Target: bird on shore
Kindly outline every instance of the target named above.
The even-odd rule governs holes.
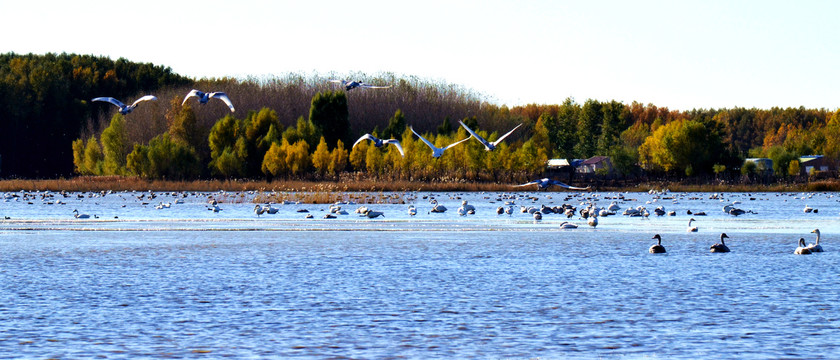
[[[507,133],[503,135],[493,142],[488,141],[479,135],[471,129],[465,124],[459,120],[460,125],[466,129],[468,133],[477,140],[482,143],[485,147],[486,151],[491,151],[495,149],[504,139],[517,129],[524,124],[519,124]]]
[[[659,234],[655,234],[652,239],[656,239],[658,240],[657,244],[652,245],[649,249],[649,253],[653,254],[658,253],[666,253],[666,249],[661,244],[661,237]]]
[[[230,108],[231,112],[235,112],[234,106],[228,96],[223,92],[213,92],[207,93],[194,89],[187,94],[182,103],[182,105],[185,104],[188,99],[192,97],[197,97],[200,104],[206,104],[211,98],[220,99]]]
[[[345,89],[345,91],[349,91],[356,88],[364,88],[379,89],[390,88],[391,85],[384,86],[378,85],[372,85],[359,81],[335,80],[328,80],[331,82],[336,83],[340,83]]]
[[[819,229],[815,229],[810,233],[815,233],[816,235],[816,239],[815,244],[810,244],[806,247],[812,252],[824,252],[822,247],[820,244],[820,237],[821,237]]]
[[[449,145],[443,148],[438,148],[431,142],[422,136],[418,133],[409,125],[409,129],[425,143],[431,148],[433,152],[432,157],[437,159],[443,155],[444,151],[461,143],[469,139],[469,137],[463,139]]]
[[[806,246],[804,238],[800,238],[798,242],[799,246],[795,249],[794,254],[798,254],[802,255],[807,254],[812,254],[812,251]]]
[[[126,105],[114,98],[110,97],[98,97],[91,100],[94,101],[99,101],[108,102],[118,107],[120,114],[125,115],[133,111],[137,107],[140,102],[153,100],[157,100],[156,96],[150,95],[145,95],[134,102],[130,105]]]
[[[538,179],[527,183],[515,186],[522,187],[532,185],[537,185],[538,190],[545,190],[551,186],[556,185],[567,189],[574,190],[588,190],[591,188],[588,186],[585,188],[571,186],[566,184],[559,181],[548,178],[541,178],[543,179]]]
[[[729,238],[726,233],[722,233],[720,236],[720,243],[713,244],[710,248],[710,252],[721,253],[731,252],[730,251],[730,249],[726,246],[724,242],[724,238]]]
[[[386,140],[380,139],[370,134],[364,134],[355,142],[351,148],[355,148],[356,145],[365,140],[369,140],[372,141],[375,147],[380,148],[386,145],[390,144],[395,146],[404,158],[404,151],[399,141],[395,139],[390,139]]]

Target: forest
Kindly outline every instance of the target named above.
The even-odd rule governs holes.
[[[741,178],[756,169],[741,165],[748,156],[772,158],[775,180],[785,180],[797,174],[799,156],[818,154],[836,163],[840,157],[840,109],[773,108],[763,109],[748,108],[675,110],[648,104],[588,99],[581,103],[572,98],[558,99],[558,103],[509,107],[496,104],[470,89],[433,80],[390,74],[290,74],[259,78],[192,79],[176,74],[164,66],[75,54],[20,55],[11,53],[0,55],[0,131],[8,136],[0,144],[0,178],[53,178],[86,175],[135,176],[152,179],[187,180],[216,178],[241,179],[351,180],[356,179],[519,182],[543,175],[548,158],[584,159],[597,155],[609,156],[618,176],[681,179]],[[492,152],[473,139],[451,148],[439,158],[409,130],[409,126],[440,147],[468,137],[459,120],[490,141],[523,123]],[[193,89],[226,93],[237,108],[233,113],[223,102],[212,99],[206,105],[183,97]],[[158,100],[141,102],[133,112],[123,115],[110,103],[90,101],[96,97],[113,97],[127,104],[148,93]],[[354,142],[365,133],[401,141],[405,157],[393,146],[374,147],[371,141]],[[329,81],[340,78],[392,86],[388,89],[346,89]]]

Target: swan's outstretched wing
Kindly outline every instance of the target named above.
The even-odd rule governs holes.
[[[470,137],[466,137],[468,138],[465,138],[449,145],[443,148],[443,150],[449,149],[450,148],[461,143],[470,139]]]
[[[108,102],[120,108],[124,108],[125,104],[114,98],[110,97],[98,97],[91,100],[94,101],[101,101]]]
[[[419,134],[414,130],[413,131],[413,127],[409,126],[409,129],[425,143],[431,148],[433,149],[437,149],[437,147],[432,143],[428,140]]]
[[[403,157],[404,157],[404,151],[399,141],[395,139],[388,139],[390,140],[385,140],[384,143],[389,144],[391,144],[395,146]]]
[[[182,103],[183,106],[190,97],[199,97],[199,98],[204,96],[204,93],[198,90],[194,89],[187,94]]]
[[[329,82],[338,83],[339,83],[343,85],[347,83],[347,81],[346,80],[342,80],[332,79],[333,80],[329,80]]]
[[[359,84],[360,87],[364,88],[379,89],[389,88],[392,86],[390,85],[385,86],[377,85],[372,85],[361,82]]]
[[[514,128],[507,133],[498,138],[496,141],[492,143],[495,147],[497,145],[517,129],[523,125],[524,124],[520,124]]]
[[[135,107],[140,103],[140,102],[153,100],[157,100],[157,97],[156,97],[152,95],[146,95],[138,99],[130,106]]]
[[[540,184],[540,180],[535,180],[530,182],[518,185],[514,185],[519,187],[533,185],[538,185]]]
[[[560,186],[567,189],[574,190],[588,190],[591,188],[588,186],[585,188],[577,187],[568,185],[559,181],[555,180],[550,180],[550,184]]]
[[[359,138],[353,145],[351,148],[351,149],[355,147],[356,145],[362,141],[366,140],[370,140],[375,142],[380,139],[378,139],[370,134],[365,134]]]
[[[475,138],[483,144],[484,146],[489,148],[490,143],[471,129],[460,120],[459,119],[459,124],[464,128],[465,128],[470,135]]]
[[[222,100],[226,105],[230,108],[231,112],[235,112],[234,106],[228,96],[223,92],[214,92],[210,94],[210,98],[214,98]]]

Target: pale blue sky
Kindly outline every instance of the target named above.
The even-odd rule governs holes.
[[[637,101],[680,110],[695,108],[799,106],[836,110],[840,105],[840,26],[836,23],[840,8],[839,1],[484,1],[431,0],[410,2],[361,0],[333,1],[167,1],[149,0],[141,2],[93,1],[0,1],[0,52],[30,53],[61,52],[101,55],[168,66],[181,75],[198,77],[283,75],[290,72],[307,74],[392,72],[460,85],[487,96],[498,104],[560,103],[568,96],[581,103],[590,98],[600,100]]]

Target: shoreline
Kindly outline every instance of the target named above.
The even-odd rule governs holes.
[[[399,180],[326,180],[322,181],[286,180],[263,181],[253,180],[200,180],[182,181],[150,180],[134,177],[106,176],[86,176],[82,177],[53,179],[0,179],[0,191],[6,192],[29,191],[68,191],[73,192],[110,191],[198,191],[202,192],[229,191],[319,192],[414,192],[418,191],[437,192],[492,192],[537,191],[536,187],[519,187],[514,184],[451,181],[447,182],[436,181],[430,182]],[[592,185],[592,192],[646,192],[650,190],[667,190],[673,192],[805,192],[840,191],[840,180],[822,180],[817,182],[786,184],[685,184],[677,182],[649,182],[639,183],[633,186],[604,186]],[[576,192],[557,187],[547,189],[547,192]],[[577,182],[576,186],[586,186]]]

